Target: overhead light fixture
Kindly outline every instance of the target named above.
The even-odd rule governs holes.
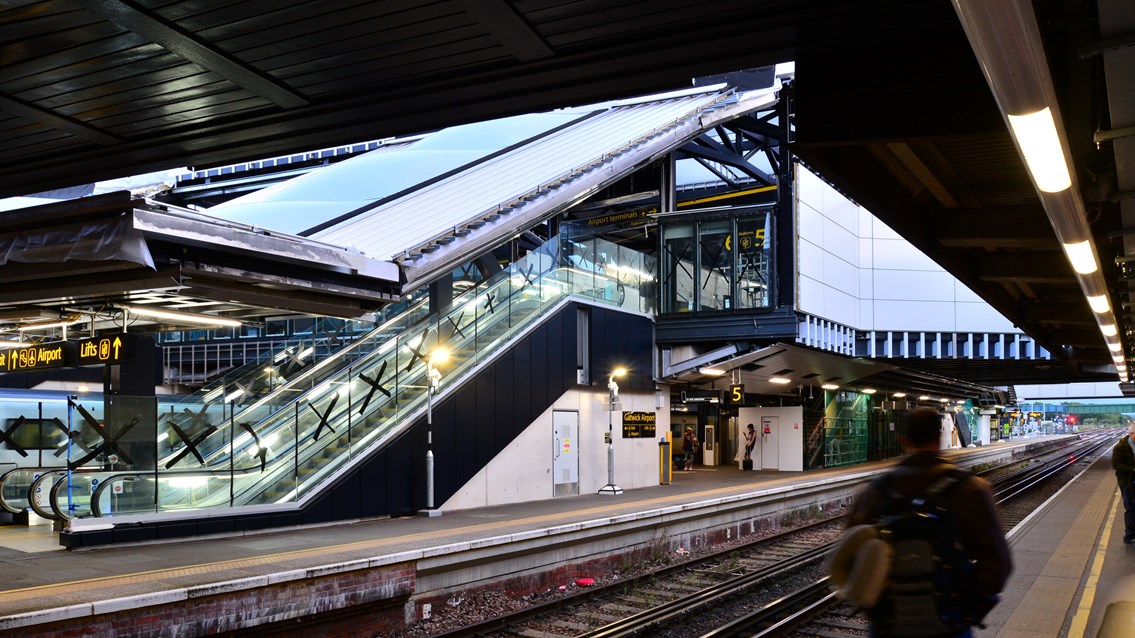
[[[35,344],[26,342],[7,340],[0,340],[0,349],[12,349],[19,348],[28,347]]]
[[[1086,275],[1095,273],[1098,269],[1097,262],[1091,242],[1085,239],[1084,241],[1072,243],[1062,243],[1062,246],[1069,261],[1075,271],[1080,274]]]
[[[927,395],[923,395],[919,396],[919,398],[920,401],[927,401],[931,399],[931,397]]]
[[[894,392],[892,396],[896,398],[901,398],[906,397],[906,393],[904,392]]]
[[[699,371],[703,374],[710,376],[721,376],[727,373],[723,370],[715,368],[703,368]]]
[[[1087,296],[1088,303],[1092,310],[1097,313],[1104,313],[1110,311],[1110,306],[1108,298],[1106,295],[1100,295],[1096,296]]]
[[[833,384],[826,383],[821,385],[822,389],[831,391],[838,390],[840,386]]]
[[[949,401],[950,400],[946,398],[942,398],[938,400],[942,403],[948,403]]]
[[[123,308],[130,313],[137,315],[167,320],[173,322],[178,322],[227,327],[238,327],[242,325],[240,321],[216,316],[155,309],[151,308],[134,306],[124,306]]]
[[[1008,120],[1028,168],[1038,189],[1050,193],[1058,193],[1071,187],[1070,173],[1050,107],[1046,107],[1038,111],[1022,115],[1007,114]]]
[[[17,330],[21,332],[57,328],[71,326],[83,320],[78,315],[73,315],[64,320],[45,323],[26,324],[18,326]]]
[[[876,393],[877,390],[873,388],[864,388],[860,390],[863,394],[867,394],[870,395]]]
[[[1118,352],[1122,351],[1122,345],[1118,343],[1111,342],[1107,342],[1108,348],[1114,352]]]
[[[769,378],[769,383],[777,384],[781,385],[790,383],[791,381],[790,379],[782,377],[773,377]]]
[[[1101,324],[1100,329],[1103,335],[1108,336],[1117,336],[1117,328],[1115,324]]]

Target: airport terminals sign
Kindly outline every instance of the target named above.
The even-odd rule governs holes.
[[[134,360],[137,350],[137,335],[116,334],[75,341],[33,345],[21,348],[0,351],[0,373],[29,371],[81,366],[128,363]]]
[[[623,438],[653,438],[656,433],[656,423],[657,415],[653,412],[643,412],[625,411],[622,416],[623,434]]]

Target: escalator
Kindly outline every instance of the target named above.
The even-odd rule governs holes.
[[[573,297],[647,313],[652,306],[653,265],[647,256],[597,239],[574,243],[556,238],[501,272],[444,311],[382,343],[348,348],[320,364],[335,373],[315,376],[291,387],[284,387],[215,426],[215,431],[194,447],[204,463],[195,468],[182,461],[197,454],[184,454],[176,462],[149,472],[73,472],[70,483],[57,482],[50,495],[53,510],[75,516],[121,516],[159,512],[189,512],[256,505],[267,506],[307,502],[351,472],[361,459],[373,457],[415,424],[427,410],[427,358],[434,349],[446,347],[451,359],[441,370],[448,391],[475,381],[478,369],[500,355]]]

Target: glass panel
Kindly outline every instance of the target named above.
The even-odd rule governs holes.
[[[700,271],[698,297],[698,310],[728,310],[733,308],[732,277],[734,270],[732,245],[731,220],[721,220],[699,224]]]
[[[768,238],[767,222],[772,216],[766,213],[754,218],[738,219],[737,253],[738,267],[736,307],[740,309],[762,308],[770,306],[771,248]]]
[[[104,456],[96,463],[74,469],[70,497],[59,497],[73,515],[122,515],[130,513],[292,502],[311,491],[351,459],[393,437],[427,412],[428,355],[442,345],[451,353],[448,361],[439,365],[442,392],[535,323],[536,319],[573,294],[637,310],[649,310],[656,266],[652,259],[598,239],[560,245],[557,237],[461,297],[439,315],[423,320],[425,303],[408,310],[324,359],[309,363],[305,349],[294,348],[261,372],[272,377],[222,385],[222,390],[164,410],[157,422],[159,440],[144,463],[144,445],[129,448],[131,463],[112,463]],[[90,446],[100,443],[97,432],[78,438]],[[115,407],[116,413],[130,412],[125,405]]]
[[[695,267],[694,238],[694,226],[691,224],[664,228],[662,264],[663,286],[662,313],[690,312],[694,310],[695,288],[695,279],[693,274]]]

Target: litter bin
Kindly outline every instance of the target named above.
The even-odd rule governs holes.
[[[660,477],[660,485],[667,485],[671,483],[672,477],[673,460],[671,454],[671,444],[670,439],[666,438],[659,441]]]

